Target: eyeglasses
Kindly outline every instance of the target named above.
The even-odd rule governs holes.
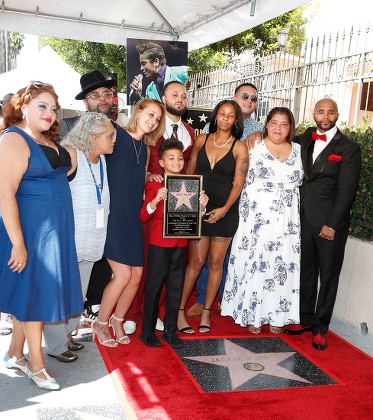
[[[94,92],[86,96],[86,99],[91,99],[95,101],[101,99],[101,98],[108,99],[113,97],[113,92],[107,91],[102,93]]]
[[[250,99],[251,99],[252,102],[257,102],[258,98],[256,95],[251,95],[247,93],[244,93],[240,95],[241,98],[245,100]]]

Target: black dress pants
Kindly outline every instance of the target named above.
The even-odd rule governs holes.
[[[112,271],[109,264],[106,259],[107,258],[103,258],[95,263],[90,277],[89,284],[86,296],[86,300],[84,305],[86,309],[89,306],[95,305],[101,303],[102,296],[105,288],[111,279]]]
[[[325,334],[328,330],[329,325],[332,315],[337,294],[339,279],[344,257],[345,247],[348,235],[348,226],[335,232],[334,240],[330,241],[319,237],[321,227],[315,227],[310,225],[305,218],[304,213],[301,214],[301,264],[300,287],[300,321],[303,326],[312,326],[314,331]],[[320,278],[320,284],[318,290],[318,284]]]
[[[170,333],[176,332],[177,324],[178,312],[183,288],[187,256],[187,247],[180,247],[166,248],[150,244],[148,252],[148,268],[145,283],[145,290],[143,312],[143,319],[142,332],[150,334],[154,333],[159,309],[159,301],[163,285],[166,284],[166,307],[164,321],[164,330]]]

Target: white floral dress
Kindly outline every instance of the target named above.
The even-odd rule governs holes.
[[[239,208],[240,218],[239,226],[233,240],[222,304],[222,315],[229,315],[241,326],[253,325],[257,327],[267,324],[279,327],[289,324],[299,323],[300,251],[300,204],[299,187],[304,179],[299,145],[293,143],[291,153],[287,161],[281,162],[270,154],[264,142],[260,142],[250,153],[250,168],[241,195]]]

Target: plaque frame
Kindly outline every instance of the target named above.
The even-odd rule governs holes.
[[[202,214],[202,207],[199,201],[199,197],[203,187],[203,175],[172,174],[164,174],[164,185],[167,189],[167,198],[164,202],[162,238],[187,239],[201,239]],[[183,193],[182,188],[184,188],[185,198],[174,194]],[[178,202],[181,200],[185,202],[182,203]]]

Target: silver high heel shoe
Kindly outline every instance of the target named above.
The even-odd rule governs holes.
[[[129,344],[130,342],[130,340],[128,336],[126,335],[123,336],[119,338],[118,339],[117,337],[115,341],[120,344]],[[116,332],[114,327],[113,327],[111,323],[112,319],[114,319],[117,321],[123,322],[125,320],[122,318],[117,318],[113,313],[112,316],[109,318],[108,325],[113,328],[114,336],[116,336]]]
[[[60,390],[60,386],[56,381],[54,378],[50,377],[50,376],[45,369],[46,368],[43,368],[38,371],[33,373],[29,370],[28,366],[29,362],[27,362],[26,366],[25,373],[37,386],[39,388],[46,390],[54,391],[55,390]],[[43,373],[43,374],[46,378],[47,379],[42,379],[36,376],[37,375],[41,373]]]

